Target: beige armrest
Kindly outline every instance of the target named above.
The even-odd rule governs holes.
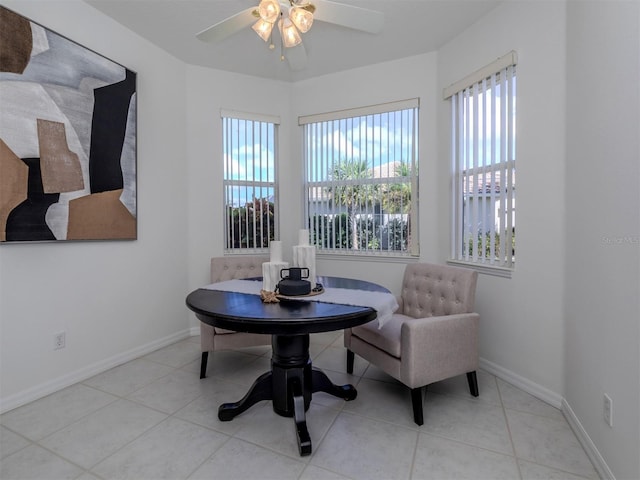
[[[401,328],[401,349],[402,353],[401,380],[412,388],[429,384],[456,375],[459,371],[470,372],[478,369],[478,361],[477,350],[479,314],[475,313],[461,314],[413,319],[405,322]]]

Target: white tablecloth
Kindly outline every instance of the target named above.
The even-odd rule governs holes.
[[[322,294],[311,296],[294,297],[297,301],[311,301],[367,307],[375,309],[377,313],[378,325],[380,329],[397,309],[398,305],[395,296],[386,292],[360,290],[356,289],[330,288],[325,288]],[[246,280],[230,280],[219,282],[202,287],[205,289],[259,295],[262,287],[262,281]]]

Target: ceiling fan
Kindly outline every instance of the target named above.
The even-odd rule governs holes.
[[[287,59],[292,70],[299,70],[305,67],[307,56],[300,34],[308,31],[314,21],[325,22],[352,29],[374,34],[382,30],[384,17],[381,12],[326,0],[261,0],[258,6],[248,8],[197,33],[196,37],[203,41],[213,43],[219,42],[249,26],[265,41],[269,43],[269,48],[274,50],[273,35],[274,25],[279,30],[281,42],[281,60]]]

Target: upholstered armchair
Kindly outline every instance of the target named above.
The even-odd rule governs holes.
[[[380,329],[377,320],[344,331],[344,344],[347,349],[347,372],[353,374],[354,358],[356,353],[410,388],[415,424],[423,425],[423,390],[428,384],[466,373],[471,395],[478,396],[476,371],[478,367],[478,352],[477,348],[479,315],[473,312],[477,279],[477,272],[469,269],[449,266],[420,263],[406,265],[401,294],[398,299],[399,309]]]
[[[200,378],[205,378],[209,351],[230,349],[271,344],[271,336],[267,335],[233,331],[211,326],[202,322],[200,324],[201,346],[202,352]],[[227,257],[215,257],[211,259],[211,282],[214,283],[229,280],[256,277],[262,276],[262,263],[270,261],[268,256],[229,256]]]

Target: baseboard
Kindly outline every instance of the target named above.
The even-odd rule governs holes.
[[[492,374],[508,383],[561,410],[567,420],[567,422],[581,444],[601,479],[614,480],[616,479],[602,456],[576,416],[570,406],[562,396],[503,367],[485,359],[480,358],[480,368]]]
[[[106,359],[84,367],[75,371],[5,398],[0,398],[0,414],[36,400],[98,374],[175,342],[191,336],[192,334],[190,329],[185,329],[169,336],[156,340]]]
[[[605,479],[615,480],[615,476],[606,463],[604,459],[591,439],[570,406],[564,398],[562,401],[562,411],[569,424],[594,466],[600,478]]]
[[[563,397],[560,395],[536,383],[486,359],[480,358],[480,368],[511,384],[558,409],[562,410],[562,405]]]

